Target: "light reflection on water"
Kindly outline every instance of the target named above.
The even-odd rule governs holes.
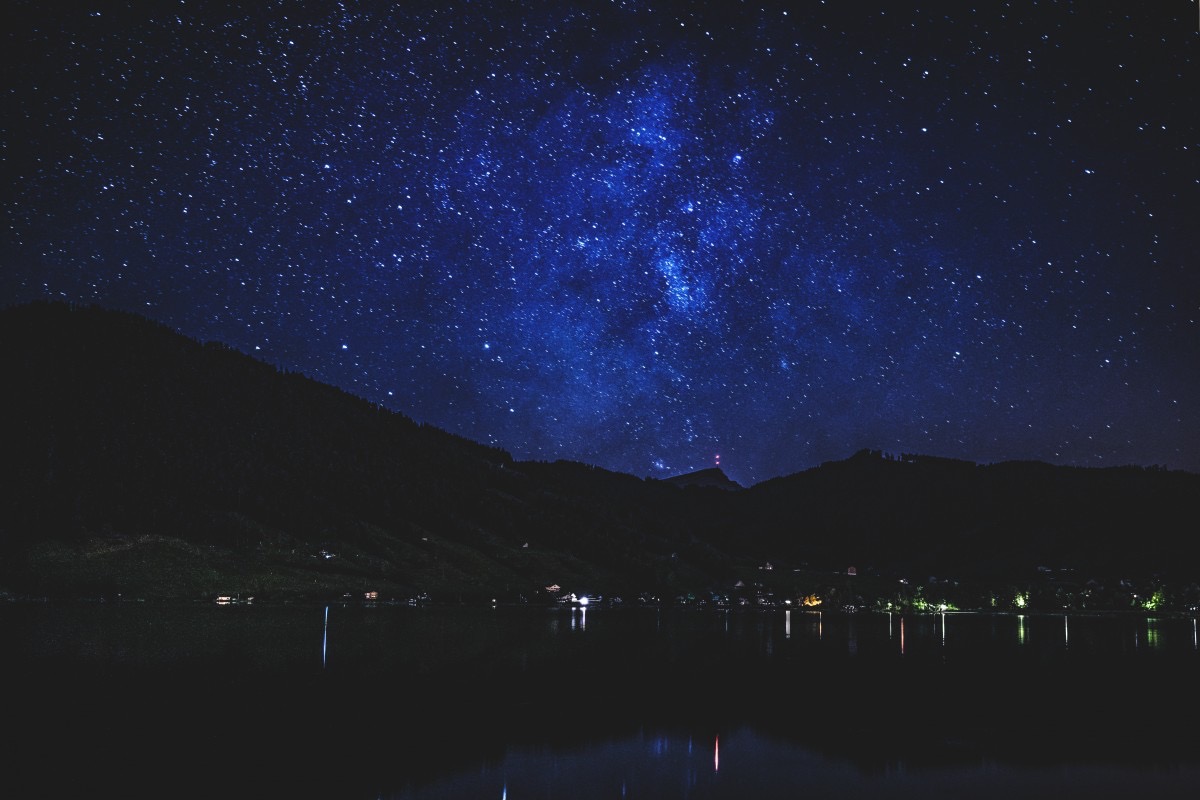
[[[1030,796],[1031,787],[1086,796],[1073,785],[1096,787],[1097,796],[1169,796],[1184,782],[1200,797],[1195,763],[1174,767],[1173,777],[1154,767],[1080,766],[1067,761],[1040,767],[1002,764],[988,751],[927,772],[885,749],[887,769],[850,760],[862,747],[859,738],[832,750],[812,750],[813,741],[773,738],[765,732],[782,719],[799,730],[824,732],[824,723],[862,724],[853,717],[865,713],[905,738],[912,718],[878,712],[877,700],[919,718],[941,705],[956,709],[1009,684],[1012,676],[1036,675],[986,711],[999,711],[1043,678],[1026,665],[1048,665],[1069,679],[1027,705],[1032,714],[1057,703],[1057,688],[1071,688],[1076,664],[1113,660],[1121,667],[1103,673],[1119,677],[1096,695],[1139,722],[1157,720],[1157,704],[1178,703],[1193,720],[1198,703],[1193,681],[1199,670],[1196,618],[1043,614],[839,614],[799,609],[709,610],[580,608],[370,608],[335,604],[300,608],[0,607],[0,629],[5,630],[6,665],[79,663],[103,673],[117,665],[167,673],[194,660],[204,666],[203,677],[308,672],[369,690],[369,717],[381,716],[374,692],[379,686],[399,694],[397,719],[408,726],[414,702],[425,702],[440,715],[477,683],[507,703],[496,715],[507,725],[527,708],[539,708],[537,744],[501,733],[471,766],[447,766],[419,787],[384,781],[379,797],[652,798],[990,796]],[[662,722],[669,732],[591,732],[589,725],[636,690],[638,703],[673,696]],[[446,715],[468,728],[478,721],[475,699]],[[587,717],[573,717],[563,704],[600,696]],[[472,665],[447,680],[444,695],[433,691],[445,666]],[[1080,702],[1048,717],[1046,728],[1089,708]],[[784,707],[761,728],[743,724],[765,708]],[[729,715],[717,722],[692,720],[716,705]],[[916,692],[907,681],[927,673],[934,664],[938,673]],[[566,747],[562,733],[588,731],[583,743]],[[1152,665],[1136,673],[1150,681],[1126,681],[1125,666]],[[1160,665],[1172,665],[1171,682],[1160,685]],[[626,705],[610,713],[625,723]],[[241,721],[251,728],[269,716]],[[385,765],[400,749],[387,747]],[[1119,691],[1139,695],[1127,703]],[[189,685],[170,679],[159,686]]]
[[[328,641],[329,605],[324,606],[324,620],[322,642],[322,666],[323,668],[327,667]]]
[[[712,737],[712,749],[693,747],[693,735],[640,732],[580,748],[512,747],[495,762],[430,783],[380,795],[391,800],[438,800],[500,796],[502,800],[544,799],[583,800],[631,797],[670,800],[677,798],[705,798],[709,800],[796,798],[929,798],[933,797],[1010,798],[1119,797],[1192,798],[1200,782],[1200,767],[1130,771],[1102,763],[1076,763],[1053,766],[999,762],[981,757],[942,767],[913,766],[899,762],[867,770],[848,758],[831,755],[745,727]]]
[[[822,611],[800,612],[809,623],[796,625],[792,608],[745,613],[721,609],[709,614],[682,611],[677,614],[711,620],[727,638],[742,639],[752,630],[764,655],[790,654],[842,642],[849,657],[858,656],[864,636],[871,652],[876,652],[879,641],[888,641],[899,655],[930,654],[930,646],[946,653],[943,659],[964,648],[970,650],[990,641],[997,647],[1004,630],[1010,630],[1018,648],[1035,648],[1041,651],[1080,649],[1090,652],[1158,651],[1183,647],[1200,651],[1196,618],[1184,620],[1153,617],[1112,618],[1062,615],[986,614],[971,612],[939,612],[934,614],[864,613],[834,616],[828,620]],[[337,628],[338,637],[349,644],[364,632],[364,615],[390,612],[325,606],[321,608],[320,659],[322,669],[330,668],[333,651],[330,634]],[[598,614],[602,629],[606,620],[627,620],[629,611],[575,606],[544,611],[545,630],[552,638],[566,632],[590,637],[588,613]],[[468,641],[480,633],[476,626],[458,630],[450,623],[441,623],[442,636]],[[652,611],[656,635],[669,635],[662,609]],[[509,622],[500,617],[493,624],[498,637]],[[675,613],[670,614],[671,626],[679,622]]]

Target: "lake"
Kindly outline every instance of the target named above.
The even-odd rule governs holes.
[[[1052,797],[1200,797],[1200,649],[1195,618],[1075,615],[822,613],[800,609],[609,607],[300,606],[5,603],[0,608],[7,707],[0,793],[6,796],[155,795],[201,791],[217,796],[308,796],[336,798],[529,798]]]

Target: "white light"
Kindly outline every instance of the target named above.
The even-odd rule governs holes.
[[[577,599],[580,606],[587,606],[589,602],[589,598],[585,596],[581,596]]]

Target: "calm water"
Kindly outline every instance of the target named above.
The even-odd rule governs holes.
[[[198,789],[215,795],[428,798],[493,798],[982,797],[1200,797],[1200,647],[1196,619],[1043,615],[837,615],[781,610],[572,609],[315,606],[5,605],[0,607],[5,686],[11,687],[0,795],[66,796],[102,792],[162,796]]]

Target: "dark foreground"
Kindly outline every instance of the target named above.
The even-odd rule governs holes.
[[[363,799],[436,789],[457,774],[477,774],[515,752],[562,755],[584,763],[596,748],[649,738],[719,751],[718,741],[781,743],[842,760],[865,776],[923,769],[978,776],[981,764],[1014,764],[1059,769],[1072,763],[1120,767],[1125,780],[1143,773],[1160,796],[1190,796],[1200,762],[1196,657],[1182,644],[1173,653],[1099,653],[1076,634],[1078,654],[1033,648],[937,647],[937,628],[910,618],[906,651],[892,651],[897,637],[883,638],[882,622],[802,618],[772,619],[640,619],[628,625],[594,613],[581,631],[574,611],[499,627],[472,611],[394,629],[404,656],[388,656],[384,640],[346,638],[380,630],[346,622],[311,651],[311,662],[299,668],[285,657],[288,641],[228,640],[203,653],[164,650],[150,660],[122,650],[121,635],[97,639],[96,627],[50,632],[38,621],[7,614],[5,633],[16,644],[2,670],[9,697],[0,792],[7,796],[75,796],[103,791],[142,796],[202,793],[223,797],[292,795]],[[569,796],[542,785],[537,797]],[[445,788],[430,796],[456,796]]]

